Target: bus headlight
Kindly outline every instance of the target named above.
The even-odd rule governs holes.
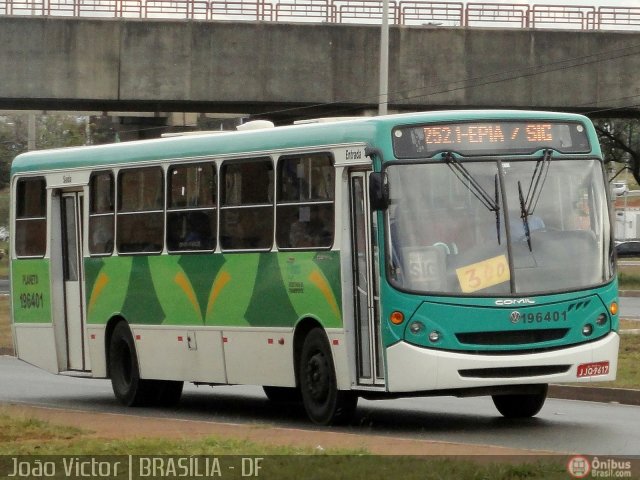
[[[605,313],[601,313],[597,318],[596,320],[596,324],[600,326],[602,326],[606,324],[608,318],[606,314]]]
[[[593,332],[593,325],[589,323],[588,323],[583,326],[582,331],[583,335],[588,336],[590,336]]]
[[[412,334],[416,335],[422,332],[425,328],[424,324],[421,322],[417,321],[413,321],[409,326],[409,328]]]
[[[441,337],[441,333],[435,330],[429,334],[429,340],[433,343],[435,343],[439,341]]]

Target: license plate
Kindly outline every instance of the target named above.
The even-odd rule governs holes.
[[[578,366],[577,371],[577,378],[607,375],[609,372],[609,361],[600,361],[602,362],[597,362],[582,364]]]

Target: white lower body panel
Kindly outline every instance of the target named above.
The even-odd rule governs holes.
[[[163,380],[182,380],[192,382],[215,383],[226,383],[226,378],[223,354],[222,331],[204,328],[168,326],[164,327],[131,325],[136,348],[141,378]]]
[[[389,392],[410,392],[520,384],[605,381],[615,380],[619,342],[619,335],[613,331],[603,339],[569,348],[545,352],[517,355],[479,355],[423,348],[400,342],[387,349],[387,384]],[[541,367],[556,365],[571,365],[567,372],[543,375],[501,378],[468,378],[460,375],[459,370],[522,367]],[[577,371],[578,365],[609,360],[609,369],[606,375],[578,378]]]
[[[53,324],[14,324],[13,326],[17,357],[26,362],[52,373],[58,373],[61,369],[56,348],[56,341],[54,328]]]
[[[289,328],[274,329],[260,328],[226,328],[131,325],[141,376],[146,379],[171,380],[181,380],[191,382],[265,385],[291,387],[296,386],[293,346],[293,330]],[[327,333],[332,352],[338,388],[347,390],[351,388],[344,331],[340,329],[328,329]],[[93,368],[92,377],[107,377],[105,337],[105,325],[88,325],[89,354]]]

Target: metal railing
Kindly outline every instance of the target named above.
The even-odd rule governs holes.
[[[370,24],[379,23],[383,14],[383,0],[0,0],[0,15],[11,16],[53,16],[170,19],[319,22],[328,23],[359,23]],[[549,5],[513,3],[467,2],[444,2],[413,0],[389,0],[389,23],[397,25],[453,26],[490,26],[508,28],[559,28],[585,30],[640,30],[640,7]]]

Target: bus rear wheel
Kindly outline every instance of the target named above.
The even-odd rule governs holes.
[[[535,416],[542,408],[547,398],[548,385],[542,385],[539,392],[522,394],[493,395],[492,398],[495,406],[502,415],[507,418],[529,418]]]
[[[165,406],[175,405],[181,397],[183,382],[141,379],[134,341],[129,326],[124,322],[120,322],[115,327],[109,343],[109,370],[112,387],[116,398],[123,404],[127,406],[148,406],[152,405]]]
[[[322,425],[332,425],[346,423],[352,419],[359,398],[353,392],[338,390],[335,372],[329,343],[325,333],[321,329],[317,328],[310,331],[304,341],[300,355],[298,371],[300,390],[304,407],[308,416],[314,423]]]

